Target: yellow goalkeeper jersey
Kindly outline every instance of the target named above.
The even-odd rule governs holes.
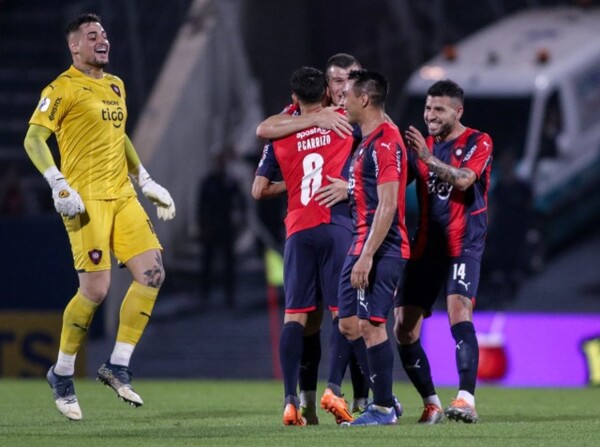
[[[124,84],[120,78],[105,73],[102,79],[97,79],[87,76],[72,66],[43,90],[40,101],[28,124],[44,126],[54,132],[57,140],[60,154],[60,168],[70,185],[77,190],[83,199],[113,199],[136,195],[128,175],[128,169],[124,143],[127,114]]]

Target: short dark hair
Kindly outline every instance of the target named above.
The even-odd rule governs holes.
[[[92,13],[85,13],[79,15],[73,20],[66,25],[65,32],[66,38],[68,39],[71,33],[78,31],[81,25],[88,23],[95,23],[93,22],[101,23],[101,18],[99,15]]]
[[[427,92],[427,96],[441,97],[444,96],[456,99],[462,104],[464,104],[464,90],[455,82],[449,79],[447,79],[438,81],[428,88]]]
[[[321,101],[325,94],[327,86],[324,74],[318,69],[311,67],[302,67],[294,71],[290,79],[290,85],[292,92],[297,96],[300,101],[311,104]]]
[[[373,105],[377,107],[383,108],[388,93],[389,83],[385,77],[381,73],[364,69],[359,70],[354,70],[349,73],[348,80],[355,80],[353,88],[356,94],[367,94]]]
[[[346,69],[354,65],[361,67],[361,65],[355,57],[349,54],[345,53],[338,53],[331,56],[327,61],[325,67],[325,74],[331,66],[336,66],[341,68]]]

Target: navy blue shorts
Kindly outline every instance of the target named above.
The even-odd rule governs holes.
[[[332,224],[322,224],[316,227],[296,232],[286,240],[284,252],[284,284],[286,313],[301,313],[315,311],[320,300],[332,310],[337,310],[338,304],[338,288],[341,269],[352,239],[352,232],[344,227]]]
[[[412,305],[420,307],[426,311],[426,316],[430,316],[433,305],[440,295],[445,296],[457,294],[467,297],[474,302],[478,289],[480,274],[480,259],[465,256],[457,257],[427,257],[410,260],[407,265],[403,292],[397,295],[394,303],[395,307],[407,305]]]
[[[394,303],[394,297],[402,288],[406,260],[401,258],[388,256],[374,258],[373,267],[369,276],[369,285],[364,291],[352,288],[350,280],[352,269],[359,257],[350,255],[346,258],[340,279],[339,310],[339,318],[345,318],[354,316],[376,322],[386,322],[390,310]]]

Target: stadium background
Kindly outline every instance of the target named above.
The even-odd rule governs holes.
[[[0,285],[0,376],[42,376],[55,357],[62,309],[77,287],[65,233],[52,208],[49,190],[26,157],[22,145],[28,119],[43,87],[68,66],[70,59],[61,36],[65,22],[79,12],[94,11],[101,15],[112,45],[109,72],[122,76],[128,89],[129,131],[148,170],[175,195],[179,217],[172,223],[156,222],[165,249],[167,279],[152,320],[131,364],[137,377],[177,377],[260,378],[278,376],[274,354],[281,304],[280,298],[269,302],[263,248],[280,249],[282,226],[268,224],[280,221],[284,211],[281,200],[260,208],[248,198],[248,226],[236,244],[239,262],[236,307],[228,309],[218,293],[205,305],[197,278],[199,244],[195,236],[195,210],[197,186],[210,167],[212,158],[228,145],[235,145],[236,155],[230,167],[248,193],[261,144],[253,134],[262,117],[278,112],[289,100],[287,80],[291,71],[301,65],[323,66],[329,55],[342,51],[355,55],[365,66],[386,73],[392,84],[387,109],[394,120],[401,114],[402,87],[412,70],[447,44],[451,44],[475,30],[521,8],[574,3],[570,1],[410,1],[226,0],[118,1],[0,0],[0,185],[2,193],[15,186],[24,202],[13,215],[4,208],[0,221]],[[600,251],[600,236],[595,225],[558,252],[549,254],[512,295],[484,282],[479,298],[482,332],[502,334],[504,339],[523,325],[536,328],[523,355],[540,352],[557,343],[549,334],[565,335],[588,323],[600,338],[600,283],[595,273]],[[82,374],[92,375],[111,350],[120,295],[129,282],[127,274],[115,268],[110,295],[95,319],[85,351],[80,356]],[[576,360],[581,366],[575,382],[559,376],[550,385],[579,386],[593,381],[600,362],[598,343],[584,339]],[[443,317],[423,338],[449,337]],[[508,340],[493,340],[492,347],[505,346]],[[328,324],[324,324],[323,340],[327,340]],[[327,349],[321,365],[327,365]]]

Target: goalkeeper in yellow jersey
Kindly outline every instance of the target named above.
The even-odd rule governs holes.
[[[80,421],[82,414],[74,389],[73,380],[75,359],[96,310],[106,296],[110,285],[111,253],[129,269],[133,280],[122,302],[116,342],[110,358],[98,369],[98,380],[113,388],[121,399],[135,406],[143,405],[142,399],[131,386],[130,358],[150,318],[155,301],[165,276],[161,253],[162,248],[146,213],[140,204],[129,176],[136,181],[144,195],[156,205],[159,219],[170,220],[175,216],[175,205],[168,191],[152,180],[143,166],[125,130],[127,115],[125,87],[121,79],[104,72],[104,67],[108,64],[110,45],[98,15],[84,13],[67,25],[66,32],[68,47],[73,59],[73,65],[43,90],[40,101],[31,118],[24,144],[30,158],[49,183],[56,209],[61,215],[68,234],[79,279],[79,288],[64,310],[59,354],[56,362],[46,374],[58,410],[69,419]],[[60,170],[56,164],[46,140],[53,134],[57,139],[60,156]]]

